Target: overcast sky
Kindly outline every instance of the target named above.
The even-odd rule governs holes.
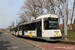
[[[20,9],[24,2],[24,0],[0,0],[0,28],[4,28],[9,26],[11,23],[12,22],[17,20],[15,19],[17,19],[19,15],[15,15],[18,14],[20,11]]]

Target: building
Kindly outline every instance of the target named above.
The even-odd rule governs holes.
[[[0,28],[0,32],[2,29],[3,28]]]
[[[74,18],[74,22],[71,26],[71,24],[67,24],[67,30],[73,30],[71,29],[75,30],[75,20]],[[64,29],[63,28],[63,24],[60,24],[60,30]],[[72,27],[73,24],[73,29]]]

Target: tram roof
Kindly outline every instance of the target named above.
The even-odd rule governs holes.
[[[32,21],[22,23],[19,25],[23,25],[33,23],[40,21],[41,18],[48,18],[49,17],[58,18],[57,14],[54,14],[47,13],[43,14],[37,17],[37,19]]]
[[[57,14],[54,14],[47,13],[43,14],[37,17],[37,19],[46,18],[50,17],[54,18],[58,18]]]
[[[33,23],[40,21],[41,20],[35,20],[27,22],[26,22],[19,24],[22,25]]]

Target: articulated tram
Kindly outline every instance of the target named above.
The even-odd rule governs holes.
[[[18,26],[13,28],[11,32],[16,36],[24,36],[32,38],[38,38],[50,41],[57,41],[61,40],[62,37],[61,32],[59,28],[58,20],[58,16],[55,14],[43,14],[39,16],[38,16],[36,20],[29,22],[22,23],[18,25]]]

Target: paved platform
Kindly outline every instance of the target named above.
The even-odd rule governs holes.
[[[70,45],[60,44],[50,44],[49,43],[39,46],[43,48],[46,50],[75,50],[75,46],[74,45]]]
[[[40,50],[40,49],[33,46],[29,44],[28,43],[14,37],[8,34],[4,33],[1,33],[0,31],[0,50]]]

